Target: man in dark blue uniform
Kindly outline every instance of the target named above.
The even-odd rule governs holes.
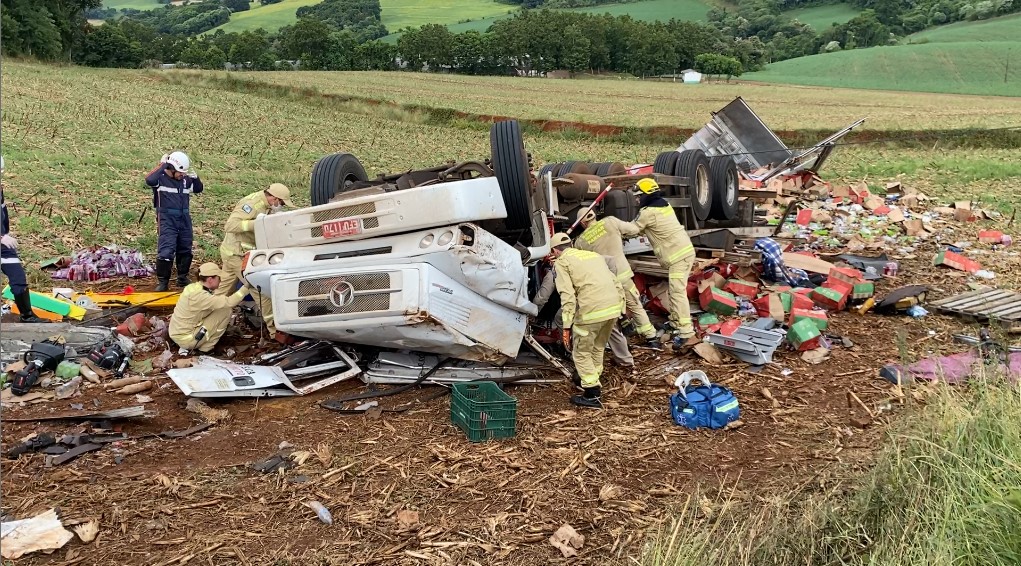
[[[16,250],[17,241],[10,232],[8,209],[3,196],[2,184],[0,184],[0,224],[2,224],[2,236],[0,236],[0,271],[7,276],[22,322],[41,322],[43,321],[32,312],[30,293],[25,272]],[[3,159],[0,155],[0,174],[4,167]]]
[[[159,165],[145,177],[146,184],[153,189],[153,200],[158,220],[158,246],[156,266],[156,273],[159,283],[155,291],[167,291],[176,254],[177,278],[178,286],[183,287],[190,283],[188,276],[192,260],[193,231],[189,208],[190,195],[201,193],[204,185],[195,173],[189,173],[190,159],[185,153],[177,151],[163,157]]]

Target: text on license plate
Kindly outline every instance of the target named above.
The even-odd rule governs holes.
[[[326,223],[321,226],[323,237],[329,239],[358,234],[362,233],[362,224],[360,219],[343,219]]]

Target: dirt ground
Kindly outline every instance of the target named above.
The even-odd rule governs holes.
[[[46,468],[42,454],[3,461],[3,513],[18,519],[57,506],[67,522],[99,518],[100,536],[88,545],[76,539],[51,555],[29,555],[14,564],[449,564],[629,563],[692,495],[702,513],[713,514],[728,494],[745,501],[806,486],[827,486],[866,467],[891,421],[903,411],[891,384],[876,376],[882,364],[900,361],[902,348],[913,360],[935,351],[960,351],[964,347],[950,344],[951,333],[978,331],[960,321],[934,314],[922,319],[841,313],[831,316],[830,332],[851,339],[854,347],[835,346],[828,361],[812,366],[790,351],[778,351],[773,363],[752,374],[743,362],[711,366],[694,357],[634,350],[639,368],[635,374],[611,365],[604,380],[605,411],[578,409],[569,404],[570,384],[509,386],[505,389],[518,400],[517,433],[513,439],[473,444],[449,420],[449,396],[428,400],[401,414],[343,416],[318,407],[320,401],[365,388],[357,379],[302,398],[242,399],[210,404],[229,410],[230,418],[199,434],[177,440],[145,439],[120,442],[60,467]],[[692,432],[672,424],[667,406],[674,376],[697,367],[733,389],[741,402],[743,426],[732,430]],[[187,428],[203,421],[184,409],[186,399],[164,374],[151,394],[157,417],[120,421],[119,429],[133,436]],[[877,295],[903,284],[926,283],[938,298],[966,290],[967,275],[930,267],[931,245],[902,263],[899,276],[879,283]],[[42,415],[77,403],[108,409],[136,404],[133,398],[107,394],[94,385],[77,398],[4,410],[4,418]],[[308,454],[303,464],[281,473],[262,474],[248,465],[274,453],[283,441]],[[74,423],[3,423],[3,449],[33,432],[78,432]],[[586,537],[578,558],[565,559],[546,539],[565,522]],[[432,387],[381,399],[380,406],[393,407],[433,395]],[[853,391],[876,416],[864,429],[852,425],[851,417],[866,418],[866,408],[847,400]],[[332,512],[333,525],[322,524],[305,502],[318,500]]]

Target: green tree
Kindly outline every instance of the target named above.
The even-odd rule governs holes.
[[[323,69],[327,66],[327,62],[333,43],[330,37],[335,28],[323,22],[310,18],[301,18],[294,24],[281,29],[278,36],[279,48],[284,58],[290,60],[301,59],[303,68],[311,70]]]
[[[246,11],[250,9],[250,5],[248,0],[221,0],[222,5],[227,8],[232,12],[239,12]]]
[[[559,66],[572,72],[579,72],[589,68],[589,60],[590,42],[584,31],[575,25],[570,25],[565,27],[563,31],[559,37],[561,41],[561,45],[559,61]]]
[[[80,55],[77,62],[84,65],[95,67],[116,67],[137,68],[143,60],[141,44],[135,42],[131,42],[117,24],[110,23],[91,30],[84,38]]]
[[[261,55],[269,51],[269,43],[265,31],[261,29],[253,31],[246,30],[237,35],[229,49],[228,54],[229,61],[236,64],[253,63],[257,61]]]
[[[208,48],[201,40],[192,40],[182,51],[180,55],[180,62],[192,67],[201,67],[206,63]]]
[[[354,68],[361,70],[393,70],[395,67],[395,61],[397,54],[397,47],[394,45],[377,40],[361,43],[355,49],[355,59]]]
[[[451,50],[453,42],[453,35],[445,26],[438,24],[427,24],[419,28],[407,30],[398,40],[397,49],[400,56],[407,64],[408,70],[417,71],[421,70],[423,65],[427,65],[431,71],[437,71],[443,66],[452,64]]]
[[[227,61],[227,57],[223,50],[219,47],[214,45],[209,48],[206,52],[203,64],[203,67],[207,69],[220,70],[224,70]]]

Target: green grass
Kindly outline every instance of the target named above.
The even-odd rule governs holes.
[[[628,15],[637,20],[650,21],[666,21],[671,19],[695,21],[705,21],[707,13],[713,6],[700,0],[645,0],[640,2],[604,5],[585,8],[577,8],[571,10],[598,14],[609,13],[615,16]]]
[[[839,24],[847,22],[859,14],[860,10],[848,4],[842,3],[815,6],[787,11],[783,14],[793,19],[797,19],[803,23],[811,26],[818,31],[826,30],[834,24]]]
[[[309,6],[319,3],[323,0],[284,0],[278,4],[262,5],[257,2],[252,2],[250,10],[232,14],[230,21],[206,33],[221,29],[226,33],[253,30],[261,27],[269,31],[277,30],[296,21],[295,11],[300,7]]]
[[[979,43],[934,43],[860,49],[798,58],[770,64],[764,71],[743,75],[743,79],[767,82],[867,89],[1012,96],[1021,95],[1021,42],[998,41]],[[1013,60],[1004,81],[1007,56]]]
[[[919,407],[891,434],[891,443],[863,478],[836,484],[816,477],[817,485],[829,484],[822,493],[796,492],[776,496],[754,492],[758,504],[745,503],[725,493],[722,503],[692,496],[673,522],[649,548],[642,562],[643,566],[679,566],[711,564],[722,566],[837,564],[846,566],[957,565],[1013,565],[1021,563],[1021,420],[1015,418],[1021,411],[1021,398],[1015,388],[975,376],[968,391],[940,390],[925,407]],[[721,509],[707,519],[703,509]]]
[[[1021,42],[1021,13],[983,21],[960,22],[925,30],[912,35],[907,38],[907,43],[983,42],[1006,41]],[[1017,46],[1021,49],[1021,43]]]
[[[418,27],[430,23],[453,24],[466,19],[474,20],[499,16],[506,16],[507,12],[512,9],[511,5],[498,3],[492,0],[381,0],[383,24],[390,30],[394,32],[407,27]]]
[[[103,8],[112,8],[117,10],[124,9],[149,10],[163,7],[155,0],[103,0]]]

